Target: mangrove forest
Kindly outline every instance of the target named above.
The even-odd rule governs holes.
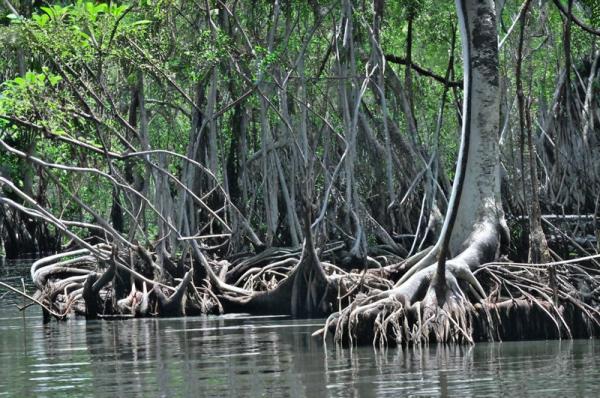
[[[72,318],[115,320],[142,317],[188,317],[238,313],[321,319],[311,338],[347,345],[370,344],[377,346],[595,337],[600,333],[600,3],[596,0],[302,0],[192,0],[76,1],[0,0],[0,249],[7,258],[36,256],[29,273],[36,294],[28,294],[22,286],[0,282],[0,289],[16,292],[42,311],[45,323]]]

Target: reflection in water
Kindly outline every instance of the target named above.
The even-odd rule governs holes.
[[[13,304],[22,302],[18,297],[7,296],[0,303],[0,396],[87,396],[92,395],[114,397],[137,396],[286,396],[332,397],[427,396],[521,396],[525,395],[544,396],[592,396],[600,387],[600,347],[596,341],[549,341],[485,344],[471,346],[436,346],[374,351],[372,347],[341,349],[330,344],[325,347],[310,335],[322,322],[318,320],[297,321],[278,317],[229,316],[167,319],[139,319],[123,321],[94,321],[74,320],[43,325],[38,309],[29,309],[24,317]],[[21,284],[16,271],[2,267],[0,277],[14,285]]]

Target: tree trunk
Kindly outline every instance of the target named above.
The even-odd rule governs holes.
[[[457,5],[463,49],[465,99],[463,105],[463,118],[461,146],[453,191],[453,195],[461,191],[455,226],[450,242],[450,252],[455,255],[467,244],[473,241],[479,230],[488,228],[502,232],[502,238],[508,239],[500,198],[500,172],[498,138],[499,130],[499,80],[498,47],[495,10],[493,1],[456,0]],[[495,250],[486,256],[488,261],[496,255]]]
[[[326,328],[333,327],[338,338],[350,337],[351,342],[356,333],[382,336],[380,342],[387,341],[387,333],[391,330],[397,341],[407,338],[415,342],[433,339],[437,341],[472,341],[469,303],[463,287],[469,286],[476,296],[482,298],[487,295],[473,273],[479,266],[498,257],[502,248],[508,243],[508,235],[501,204],[500,191],[498,134],[499,130],[499,79],[498,46],[494,2],[490,0],[456,0],[461,30],[464,66],[464,92],[462,133],[455,178],[442,231],[435,247],[403,276],[393,289],[362,298],[339,313],[333,314],[328,321]],[[418,332],[410,333],[410,323],[418,327]],[[445,261],[446,252],[452,255],[452,259]],[[436,254],[441,256],[437,264],[433,261]]]

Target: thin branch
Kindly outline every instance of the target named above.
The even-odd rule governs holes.
[[[447,79],[442,76],[438,75],[432,71],[428,69],[422,67],[418,65],[411,61],[409,66],[418,73],[424,76],[429,77],[440,83],[444,84],[450,87],[463,88],[463,81],[452,81]],[[407,66],[409,64],[405,58],[391,54],[386,54],[385,57],[386,61],[394,64],[403,65]]]

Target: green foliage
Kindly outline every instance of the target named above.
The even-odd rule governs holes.
[[[270,139],[277,144],[284,174],[289,173],[303,122],[316,159],[315,192],[323,191],[343,151],[348,134],[341,106],[341,87],[349,92],[361,86],[366,71],[373,67],[373,2],[352,2],[353,31],[344,40],[341,1],[282,2],[278,21],[274,21],[273,2],[267,0],[232,2],[208,2],[209,10],[204,9],[206,3],[177,0],[141,0],[128,3],[80,1],[44,2],[43,6],[33,9],[30,19],[9,14],[0,28],[0,80],[0,135],[22,150],[33,141],[38,156],[58,163],[91,166],[110,172],[103,149],[119,153],[133,150],[123,141],[140,150],[141,113],[136,100],[143,79],[148,146],[187,154],[196,145],[195,160],[207,164],[209,123],[214,123],[218,162],[217,178],[225,180],[232,143],[246,151],[233,160],[242,164],[251,197],[247,205],[258,231],[266,232],[262,202],[267,191],[259,161],[247,161],[263,148],[259,111],[266,97]],[[412,62],[442,77],[449,63],[451,38],[458,25],[454,3],[432,0],[405,0],[385,3],[379,35],[383,53],[406,57],[408,18],[413,20]],[[400,93],[390,84],[384,85],[389,115],[399,129],[391,139],[400,163],[404,154],[399,144],[401,139],[430,155],[433,142],[443,85],[412,70],[410,95],[418,126],[417,137],[409,136]],[[535,5],[531,21],[543,21],[544,28],[530,24],[529,48],[540,48],[527,56],[527,71],[532,93],[539,96],[539,103],[548,104],[555,88],[556,70],[563,65],[561,16],[551,4]],[[381,159],[375,157],[360,122],[356,166],[357,190],[366,203],[382,201],[380,189],[385,178]],[[451,180],[456,163],[460,132],[457,106],[462,100],[461,89],[448,92],[439,141],[441,169]],[[57,171],[59,181],[104,215],[110,210],[110,186],[99,179],[85,185],[81,176]],[[377,71],[360,101],[360,109],[379,144],[383,142],[383,109],[373,87],[377,82]],[[501,53],[502,83],[508,98],[513,96],[516,35],[512,33]],[[593,41],[590,35],[575,27],[571,30],[574,62],[589,55]],[[520,9],[522,2],[505,2],[499,34],[502,38]],[[114,160],[116,171],[144,177],[146,171],[144,162]],[[598,1],[582,0],[575,9],[580,14],[582,4],[591,24],[598,26]],[[222,111],[213,119],[209,118],[208,100],[213,75],[217,81],[215,111]],[[356,76],[338,67],[349,59],[347,41],[353,39]],[[457,37],[452,80],[462,79],[461,44]],[[76,218],[77,206],[60,204],[54,193],[49,193],[51,203]],[[406,188],[404,178],[411,180],[410,171],[394,170],[398,192]],[[184,167],[179,159],[168,158],[166,168],[179,178]],[[0,152],[0,163],[9,164],[14,175],[19,174],[19,163],[12,157]],[[404,85],[406,66],[386,63],[387,72],[393,71]],[[199,112],[203,130],[197,146],[191,127]],[[233,113],[238,104],[246,121],[243,135]],[[150,235],[159,234],[151,213],[147,212]],[[18,51],[23,53],[26,73],[19,77]],[[84,148],[64,142],[68,139],[81,143]],[[284,107],[289,120],[282,122]],[[151,191],[153,182],[143,181]],[[14,118],[32,125],[14,123]],[[535,103],[533,113],[540,111]]]
[[[420,14],[423,9],[425,4],[425,0],[402,0],[397,3],[403,11],[405,19],[416,18]]]
[[[269,69],[273,65],[277,62],[279,58],[281,53],[281,49],[276,49],[271,51],[259,45],[254,48],[256,55],[255,63],[256,73],[256,79],[261,78]]]
[[[56,103],[52,98],[51,93],[55,90],[62,79],[61,77],[52,73],[45,66],[40,74],[32,71],[27,71],[23,77],[18,76],[13,79],[5,81],[0,87],[0,115],[8,115],[17,119],[32,120],[39,120],[43,113],[51,118],[41,121],[51,126],[53,117],[45,111],[56,109]],[[5,119],[0,119],[0,126],[8,126],[9,122]],[[19,131],[12,129],[13,137]]]
[[[75,63],[90,63],[98,53],[109,56],[114,52],[118,53],[119,48],[112,48],[113,42],[127,36],[137,37],[145,32],[146,27],[153,22],[145,19],[129,18],[127,14],[128,6],[111,3],[97,3],[80,0],[73,4],[65,6],[57,5],[43,6],[28,20],[17,18],[12,21],[21,24],[23,30],[22,34],[32,40],[31,45],[37,51]]]
[[[589,11],[589,17],[590,21],[595,28],[600,28],[600,2],[597,0],[579,0]]]

